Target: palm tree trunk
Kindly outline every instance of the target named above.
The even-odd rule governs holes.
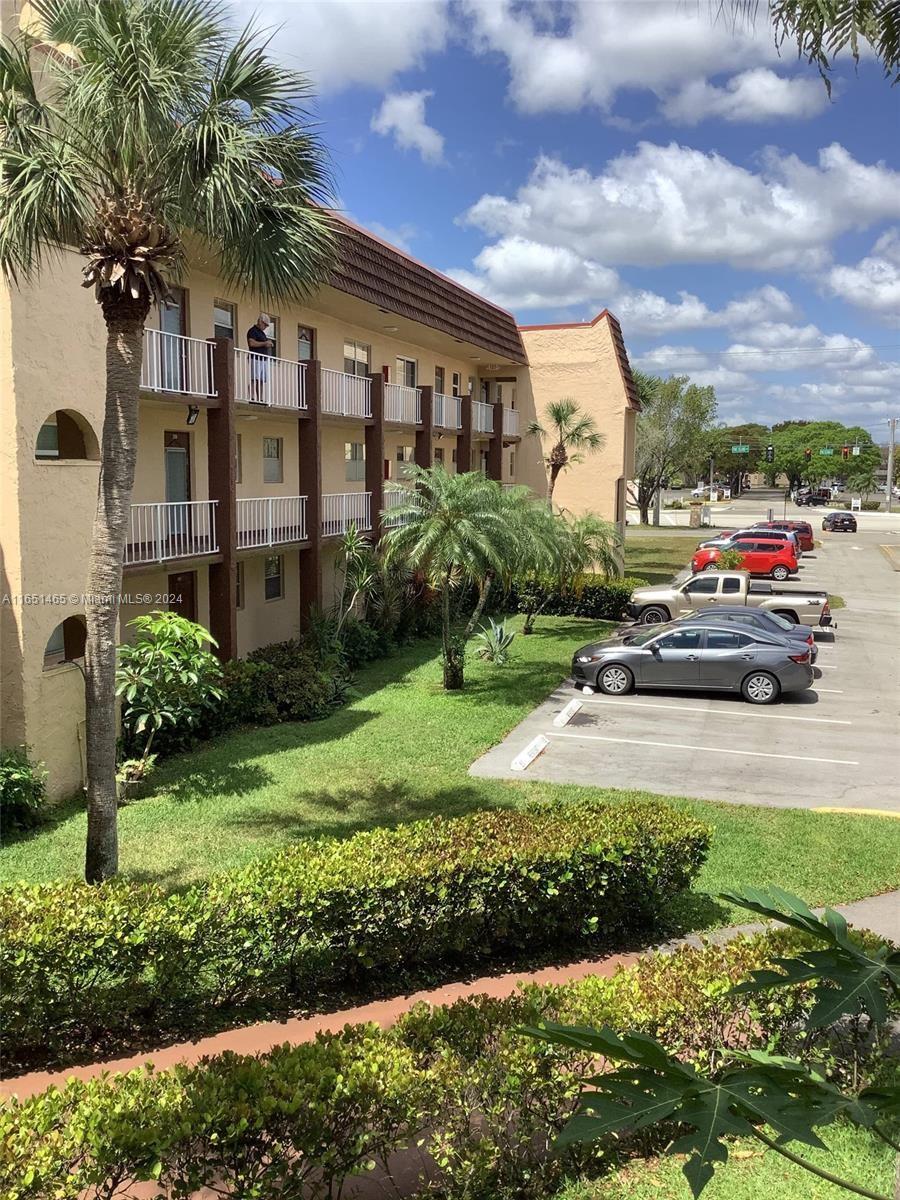
[[[442,638],[443,684],[445,690],[462,690],[464,682],[464,662],[453,643],[451,632],[450,571],[444,573],[442,584]]]
[[[479,584],[479,597],[474,610],[466,626],[463,636],[463,643],[467,642],[480,618],[484,608],[488,594],[491,588],[494,577],[494,573],[490,570]]]
[[[557,479],[562,468],[556,465],[551,465],[548,477],[548,484],[547,497],[549,506],[552,510],[554,490]]]
[[[147,303],[111,297],[102,301],[107,330],[106,361],[106,394],[97,507],[94,523],[89,578],[90,603],[86,608],[87,633],[85,659],[87,791],[88,818],[85,877],[90,884],[113,877],[118,871],[116,780],[116,708],[115,685],[117,629],[124,556],[137,452],[139,393],[143,327],[149,307]]]

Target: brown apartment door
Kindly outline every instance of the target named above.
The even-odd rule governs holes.
[[[196,579],[196,571],[186,571],[168,575],[169,610],[193,622],[197,622]]]

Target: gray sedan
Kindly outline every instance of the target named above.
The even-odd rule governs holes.
[[[736,625],[770,634],[777,638],[785,638],[809,647],[811,660],[814,665],[819,653],[811,628],[793,622],[777,613],[762,609],[754,609],[736,605],[715,605],[687,613],[676,619],[679,624],[700,622]],[[628,636],[627,632],[621,636]]]
[[[704,621],[695,625],[671,622],[582,647],[574,654],[571,673],[576,687],[622,696],[634,687],[738,691],[752,704],[766,704],[775,701],[783,692],[803,690],[812,686],[813,678],[809,647],[756,629],[738,629],[733,625]]]

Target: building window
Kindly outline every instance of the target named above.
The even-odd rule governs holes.
[[[503,396],[503,385],[499,381],[496,385],[496,396],[495,398],[497,402],[502,402]]]
[[[488,456],[489,452],[486,450],[481,450],[479,454],[479,470],[484,474],[488,474]]]
[[[417,361],[413,359],[404,357],[398,356],[396,360],[396,382],[402,385],[415,388],[417,384]]]
[[[315,332],[314,328],[298,325],[298,351],[297,353],[298,361],[305,362],[315,358]]]
[[[441,366],[436,366],[435,369],[434,390],[439,394],[444,394],[445,388],[445,368]]]
[[[242,435],[237,433],[235,448],[235,479],[238,484],[242,483]]]
[[[444,463],[445,456],[443,447],[439,447],[434,450],[434,459],[435,463],[439,463],[443,465]]]
[[[43,669],[48,670],[67,662],[75,661],[84,657],[86,637],[86,627],[83,617],[73,616],[66,619],[53,630],[45,647],[43,661]]]
[[[273,555],[265,557],[264,574],[264,593],[266,602],[283,598],[283,555]]]
[[[452,372],[452,394],[455,398],[461,395],[461,372]]]
[[[344,341],[344,372],[352,375],[365,376],[370,373],[370,367],[371,349],[369,345],[349,339]]]
[[[35,458],[43,460],[54,459],[59,459],[59,432],[55,414],[41,427],[36,441],[35,452]]]
[[[236,608],[241,611],[244,607],[245,584],[244,575],[244,569],[245,565],[243,561],[236,563]]]
[[[452,454],[451,459],[453,465],[456,466],[458,462],[458,451],[455,446],[452,450]]]
[[[510,450],[509,461],[509,470],[510,478],[514,480],[515,474],[515,452]]]
[[[397,446],[396,453],[396,460],[399,465],[398,476],[401,479],[408,476],[409,472],[409,467],[414,461],[414,446]]]
[[[474,398],[475,392],[476,380],[475,376],[471,375],[468,378],[468,395],[473,396]]]
[[[283,438],[263,437],[263,456],[264,462],[263,483],[283,483]]]
[[[35,444],[35,460],[42,462],[52,462],[70,460],[99,460],[99,446],[90,426],[82,415],[71,410],[58,410],[49,415],[38,432]]]
[[[214,336],[218,338],[229,338],[234,339],[236,318],[235,305],[226,301],[215,299],[214,304],[213,318],[214,322]]]
[[[365,456],[363,443],[350,442],[345,444],[345,479],[350,482],[365,481]]]
[[[266,336],[273,344],[268,350],[268,354],[272,356],[277,356],[278,352],[278,337],[279,317],[270,315],[270,322],[265,332]]]

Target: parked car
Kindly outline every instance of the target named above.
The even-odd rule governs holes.
[[[572,673],[575,685],[581,689],[596,690],[618,697],[636,688],[671,688],[739,692],[752,704],[772,703],[784,692],[808,689],[814,681],[809,647],[759,630],[734,628],[731,624],[711,622],[685,626],[671,622],[654,629],[637,631],[629,637],[610,639],[581,647],[573,656]]]
[[[798,559],[802,556],[799,536],[795,531],[763,529],[754,527],[731,532],[724,532],[715,538],[701,542],[698,548],[716,547],[722,549],[733,548],[735,542],[739,540],[765,540],[777,543],[788,541],[794,546],[795,554]]]
[[[826,488],[815,489],[817,490],[805,489],[801,489],[798,493],[795,499],[796,504],[800,506],[821,506],[830,503],[832,496],[831,490]]]
[[[779,588],[768,582],[752,580],[747,571],[714,571],[696,575],[679,585],[656,586],[636,589],[626,607],[627,614],[642,624],[666,623],[672,618],[720,604],[757,608],[776,613],[789,620],[805,626],[834,626],[826,592],[806,590],[800,587]]]
[[[727,549],[736,551],[742,555],[740,567],[752,575],[767,576],[780,581],[786,580],[799,570],[795,550],[787,540],[778,542],[768,539],[752,539],[746,538],[729,543]],[[692,559],[692,570],[695,574],[707,570],[714,571],[718,569],[716,565],[723,550],[716,546],[705,549],[698,549]]]
[[[773,521],[757,522],[751,527],[754,531],[763,529],[788,531],[796,533],[798,537],[800,548],[803,552],[813,551],[815,545],[813,529],[809,522],[797,520],[777,520]]]
[[[676,619],[677,623],[719,623],[724,622],[745,628],[756,629],[776,637],[783,637],[809,647],[812,663],[815,664],[818,656],[818,647],[810,627],[801,625],[768,610],[731,605],[715,605],[687,613]]]
[[[822,524],[822,529],[826,531],[836,531],[857,532],[857,519],[853,513],[844,511],[840,511],[827,514],[823,519]]]

